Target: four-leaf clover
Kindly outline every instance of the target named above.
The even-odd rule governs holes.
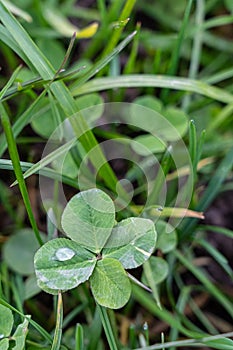
[[[111,308],[119,308],[125,305],[130,298],[131,290],[131,285],[125,269],[136,268],[145,262],[151,255],[155,247],[157,236],[154,224],[151,220],[131,217],[116,224],[114,203],[109,196],[99,189],[91,189],[77,194],[69,201],[63,212],[61,222],[64,231],[69,238],[57,238],[46,243],[36,252],[34,262],[39,287],[49,293],[54,294],[74,288],[85,281],[90,280],[91,290],[96,301],[101,305]]]

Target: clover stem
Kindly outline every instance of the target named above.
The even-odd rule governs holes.
[[[98,308],[103,326],[106,336],[110,349],[111,350],[118,350],[112,327],[110,321],[106,308],[98,304],[97,303],[97,308]]]
[[[54,334],[53,343],[51,349],[52,350],[59,350],[60,348],[61,339],[62,333],[63,312],[63,307],[62,294],[59,290],[57,304],[57,310],[56,325]]]

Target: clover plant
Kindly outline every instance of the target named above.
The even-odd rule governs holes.
[[[99,189],[92,189],[76,194],[67,204],[62,215],[61,222],[64,231],[69,238],[58,238],[48,241],[36,252],[34,260],[35,270],[39,287],[49,293],[54,294],[71,289],[88,280],[95,300],[100,305],[115,309],[124,306],[130,298],[131,290],[131,284],[125,269],[135,268],[143,264],[151,255],[155,247],[157,236],[154,223],[149,219],[130,217],[116,224],[114,203],[109,196]]]
[[[3,305],[0,304],[0,349],[3,350],[7,350],[12,349],[17,350],[21,350],[25,349],[25,342],[28,331],[28,326],[30,318],[28,314],[25,318],[23,322],[17,326],[13,334],[11,334],[13,326],[14,326],[14,319],[12,311],[7,307]]]

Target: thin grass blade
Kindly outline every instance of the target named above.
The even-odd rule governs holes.
[[[2,89],[0,92],[0,102],[4,97],[4,96],[7,91],[11,86],[14,82],[19,72],[22,67],[21,64],[20,66],[16,68],[16,69],[11,76],[7,83]]]
[[[108,42],[108,44],[103,52],[103,57],[109,54],[114,48],[117,44],[120,38],[122,32],[124,28],[124,25],[120,26],[120,24],[113,32],[113,33]],[[117,22],[120,23],[127,23],[127,20],[131,13],[136,2],[136,0],[127,0],[124,6],[119,18]]]
[[[199,80],[190,79],[177,77],[157,75],[141,74],[136,75],[132,74],[133,75],[128,75],[112,77],[97,78],[88,82],[81,86],[74,84],[72,90],[73,95],[76,96],[84,94],[98,91],[102,91],[110,89],[122,88],[149,87],[165,88],[184,91],[187,92],[193,92],[227,104],[232,103],[233,95],[229,92],[217,87],[208,84]]]
[[[186,268],[193,273],[194,276],[203,284],[210,294],[214,296],[218,301],[225,309],[229,315],[233,318],[233,305],[227,298],[210,280],[204,273],[191,262],[183,255],[177,250],[173,252],[175,255]]]
[[[77,189],[79,189],[78,183],[77,180],[61,174],[50,168],[44,167],[45,168],[39,170],[40,174],[41,175],[52,179],[55,180],[61,181],[66,184]],[[13,171],[14,169],[13,165],[11,160],[5,159],[0,159],[0,169]],[[22,171],[26,171],[30,170],[33,166],[35,164],[27,162],[22,162],[21,160],[20,165]],[[34,172],[37,173],[39,172]]]
[[[76,143],[77,145],[77,140],[73,139],[72,139],[52,152],[35,164],[23,174],[24,179],[25,179],[34,174],[37,173],[47,165],[51,163],[61,156],[65,153],[66,154]],[[11,186],[17,185],[18,181],[15,181]]]
[[[222,160],[213,176],[212,177],[204,193],[200,199],[198,204],[195,210],[198,211],[205,211],[212,202],[219,192],[222,185],[232,167],[233,163],[233,147],[230,150]],[[191,221],[190,220],[184,221],[181,225],[180,235],[180,239],[187,238],[188,232],[193,232],[197,222],[195,219]]]
[[[28,59],[43,79],[53,80],[56,73],[54,69],[46,58],[32,40],[24,29],[15,19],[4,6],[1,2],[0,5],[0,12],[1,20],[11,34],[15,41],[19,44],[22,51],[26,53]],[[95,146],[95,157],[90,158],[92,163],[98,170],[99,159],[103,165],[101,169],[101,176],[110,189],[115,191],[117,179],[109,164],[106,160],[100,148],[97,141],[92,132],[89,128],[81,114],[80,113],[78,120],[71,124],[75,133],[84,131],[84,135],[80,140],[87,152]],[[62,81],[52,82],[50,87],[52,92],[68,117],[73,115],[78,112],[76,103],[68,89]],[[89,79],[93,75],[97,73],[99,69],[103,68],[106,64],[128,44],[136,33],[133,33],[120,43],[116,49],[105,58],[96,64],[90,72],[82,77],[80,84]],[[122,186],[122,193],[126,194]]]
[[[83,350],[84,348],[84,339],[83,328],[81,324],[77,324],[76,326],[75,335],[75,350]]]
[[[101,319],[103,326],[108,342],[110,349],[111,350],[118,350],[114,335],[112,328],[106,308],[100,305],[98,305],[98,307]]]
[[[181,27],[178,36],[176,45],[173,51],[172,50],[172,55],[168,69],[167,74],[170,75],[175,75],[177,71],[180,54],[181,48],[185,38],[185,36],[187,29],[190,15],[193,2],[193,0],[189,0],[185,9],[185,10]],[[166,102],[168,94],[168,89],[164,89],[161,94],[161,99]]]
[[[36,237],[40,245],[43,245],[43,240],[41,239],[39,231],[33,214],[27,189],[23,176],[22,170],[20,166],[20,161],[18,152],[16,144],[11,127],[9,118],[2,104],[0,104],[0,109],[2,124],[5,133],[8,146],[9,153],[11,158],[15,173],[23,199],[28,215],[31,225],[34,231]]]
[[[173,314],[168,311],[164,308],[162,310],[158,307],[156,303],[148,293],[143,290],[142,289],[142,288],[134,284],[132,286],[133,294],[134,298],[144,307],[151,313],[168,324],[173,328],[177,328],[180,332],[189,337],[196,338],[200,338],[204,335],[193,331],[189,330],[182,325],[181,324],[177,319],[175,319]]]

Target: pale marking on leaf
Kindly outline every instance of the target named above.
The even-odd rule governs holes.
[[[138,247],[135,247],[135,249],[142,253],[144,255],[150,257],[151,253],[148,252]]]

